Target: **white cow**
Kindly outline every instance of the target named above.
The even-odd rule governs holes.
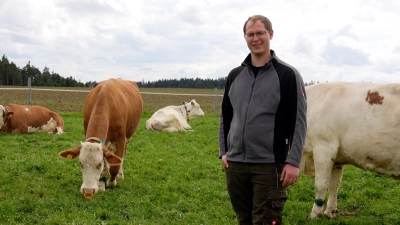
[[[300,170],[307,175],[315,178],[315,200],[310,217],[314,218],[323,213],[324,198],[327,188],[329,192],[329,196],[324,214],[333,219],[337,210],[337,196],[345,163],[364,169],[388,176],[400,180],[400,84],[352,83],[325,83],[306,87],[308,109],[307,114],[308,125],[307,136]]]
[[[150,119],[146,121],[146,129],[154,131],[167,131],[171,132],[182,131],[190,130],[191,128],[187,121],[200,116],[204,116],[204,112],[200,107],[200,105],[193,99],[189,102],[183,102],[183,105],[179,106],[167,106],[155,112]]]

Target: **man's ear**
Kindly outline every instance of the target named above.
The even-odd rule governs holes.
[[[270,41],[273,37],[274,31],[272,30],[270,32],[269,30],[270,37]]]
[[[80,144],[80,146],[66,150],[63,151],[59,153],[59,156],[66,159],[71,160],[76,159],[78,157],[82,146]]]

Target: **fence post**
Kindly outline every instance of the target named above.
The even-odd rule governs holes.
[[[31,77],[28,77],[28,103],[26,104],[31,105]]]
[[[217,89],[216,87],[214,90],[214,116],[216,116],[217,101],[218,96]]]

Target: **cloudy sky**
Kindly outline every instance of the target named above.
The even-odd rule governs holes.
[[[400,1],[392,0],[341,0],[333,1],[311,0],[266,0],[258,1],[236,0],[39,0],[0,0],[0,52],[21,69],[29,62],[41,71],[46,67],[64,77],[72,77],[82,82],[99,81],[113,77],[119,77],[136,81],[155,81],[160,79],[203,78],[217,79],[226,76],[232,68],[240,65],[249,52],[242,31],[245,20],[251,15],[260,14],[267,16],[272,22],[274,31],[271,47],[281,59],[294,66],[300,71],[305,82],[316,81],[360,81],[385,83],[400,82]]]

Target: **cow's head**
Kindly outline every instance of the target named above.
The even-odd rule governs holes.
[[[9,112],[7,108],[8,107],[5,107],[1,105],[0,106],[0,112],[1,110],[0,114],[1,118],[0,119],[0,130],[2,130],[6,125],[9,120],[9,118],[11,118],[14,113],[15,112]]]
[[[75,159],[79,157],[79,161],[82,172],[83,182],[80,190],[83,194],[85,198],[90,199],[97,193],[99,185],[99,180],[104,167],[104,158],[108,164],[112,165],[116,165],[122,162],[121,158],[117,156],[110,151],[105,147],[98,143],[82,142],[80,146],[63,151],[58,154],[65,159],[71,160]]]
[[[204,113],[202,109],[201,109],[199,104],[197,103],[195,99],[193,99],[189,102],[184,102],[185,107],[187,111],[187,115],[188,115],[190,119],[195,118],[200,116],[204,116]]]

